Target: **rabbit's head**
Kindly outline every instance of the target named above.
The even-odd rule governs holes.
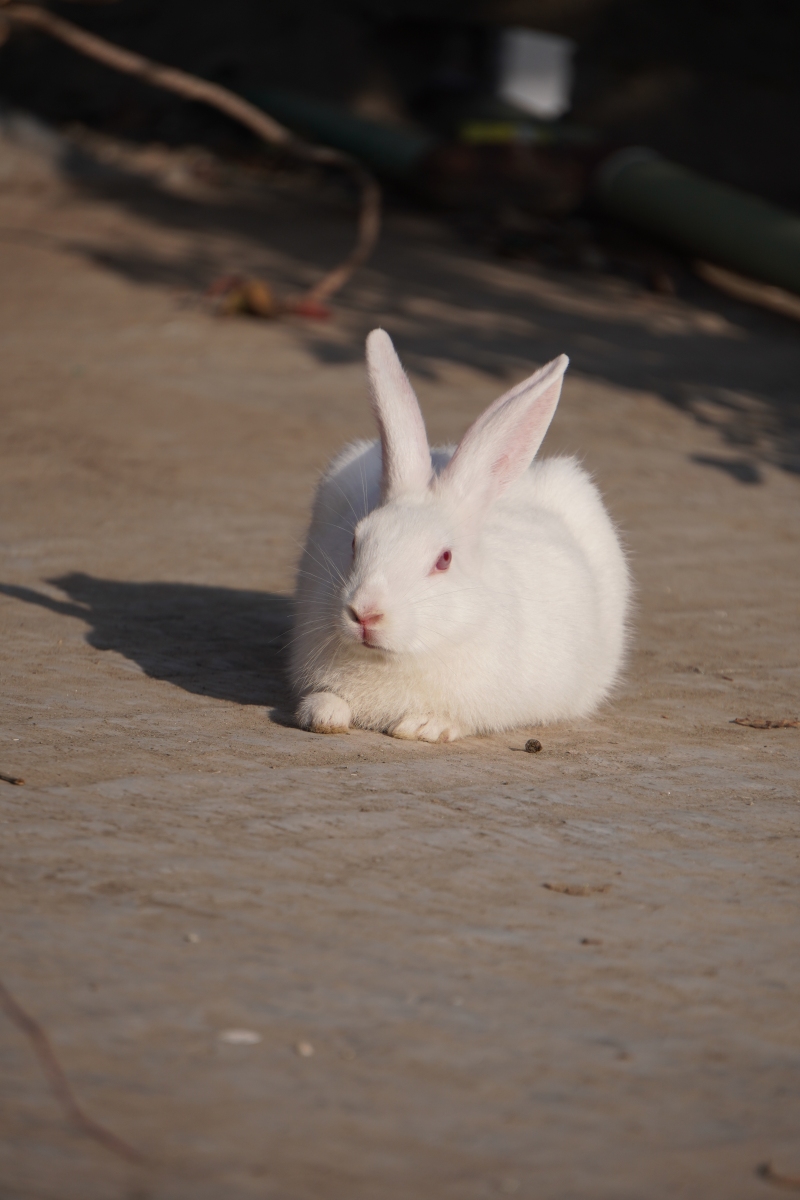
[[[485,596],[487,577],[485,517],[495,502],[530,465],[555,412],[568,359],[563,355],[499,398],[473,423],[442,470],[435,471],[417,398],[385,331],[375,329],[367,338],[367,357],[372,404],[380,432],[382,460],[381,503],[356,524],[352,544],[352,559],[341,590],[340,629],[345,640],[365,653],[435,654],[437,645],[462,641],[492,619]]]

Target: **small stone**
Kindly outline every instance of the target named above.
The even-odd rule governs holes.
[[[261,1035],[255,1031],[246,1029],[229,1029],[223,1031],[218,1035],[219,1040],[227,1044],[236,1045],[250,1045],[259,1043],[261,1040]]]
[[[501,1180],[500,1187],[501,1192],[506,1195],[515,1195],[519,1190],[520,1185],[519,1180],[507,1176],[505,1179]]]
[[[315,1053],[313,1045],[307,1041],[301,1040],[295,1044],[295,1051],[300,1057],[309,1058]]]
[[[201,940],[200,935],[195,932],[189,932],[185,934],[185,940],[189,943],[194,944],[198,944]]]
[[[527,740],[524,748],[527,753],[539,753],[542,749],[542,744],[537,738],[532,738]]]

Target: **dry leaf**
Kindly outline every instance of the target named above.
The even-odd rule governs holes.
[[[256,278],[247,278],[233,283],[224,293],[219,311],[225,315],[242,314],[258,316],[264,318],[275,318],[279,312],[279,307],[272,291],[264,281]]]

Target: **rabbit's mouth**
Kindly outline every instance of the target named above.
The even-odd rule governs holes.
[[[392,650],[382,642],[380,632],[375,629],[359,627],[355,629],[351,627],[347,629],[346,639],[356,651],[365,651],[371,654],[391,654]]]
[[[365,628],[361,627],[359,631],[360,637],[360,644],[365,648],[372,651],[379,650],[385,651],[386,648],[378,641],[379,635],[376,631],[369,628]]]

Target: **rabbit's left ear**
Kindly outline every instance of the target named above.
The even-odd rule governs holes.
[[[405,493],[424,491],[427,487],[433,472],[425,427],[417,399],[387,333],[380,328],[369,333],[366,344],[368,372],[372,405],[379,429],[382,453],[382,500],[387,501]]]
[[[497,498],[527,469],[538,450],[554,415],[560,396],[564,374],[569,362],[567,355],[561,355],[496,400],[467,430],[450,461],[439,476],[439,487],[456,496],[459,506],[482,508]]]

